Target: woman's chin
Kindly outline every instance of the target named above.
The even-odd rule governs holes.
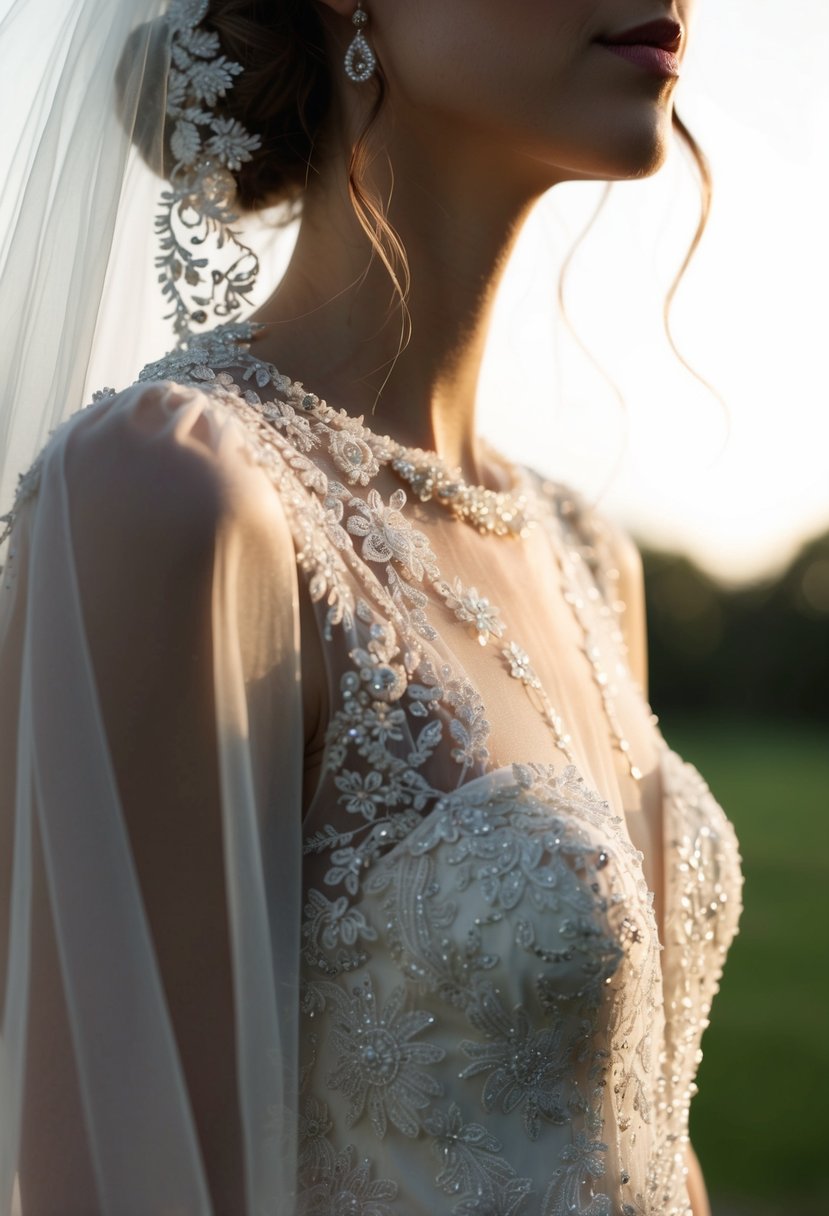
[[[667,160],[670,144],[666,133],[660,127],[633,133],[617,133],[611,147],[595,149],[593,156],[585,156],[572,166],[572,180],[626,180],[643,178],[651,176],[660,170]]]
[[[615,156],[603,175],[607,180],[627,180],[645,178],[653,175],[660,170],[666,161],[668,149],[664,143],[660,142],[645,149],[636,149],[626,156]]]
[[[564,181],[605,181],[643,178],[653,175],[665,164],[670,148],[671,121],[669,112],[644,116],[637,122],[626,123],[619,120],[606,125],[590,139],[584,137],[568,140],[567,148],[545,146],[541,140],[525,150],[529,159],[541,165],[541,178],[549,177],[549,186]]]

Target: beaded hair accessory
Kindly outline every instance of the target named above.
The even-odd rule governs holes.
[[[209,0],[171,0],[165,18],[170,34],[171,63],[168,80],[166,115],[172,130],[170,149],[175,161],[170,177],[170,189],[163,192],[155,226],[162,250],[155,261],[162,292],[173,308],[163,319],[172,320],[179,347],[185,344],[195,327],[206,325],[212,315],[225,323],[237,319],[242,303],[248,301],[259,271],[259,260],[231,226],[239,218],[232,209],[237,186],[233,176],[261,145],[261,136],[250,134],[238,120],[217,115],[212,107],[234,87],[234,79],[245,69],[222,54],[217,33],[199,28],[209,12]],[[345,55],[345,72],[354,83],[365,83],[376,72],[377,60],[363,33],[369,18],[360,1],[351,19],[357,32]]]
[[[162,292],[173,308],[164,318],[170,320],[181,347],[196,327],[206,324],[212,314],[223,321],[233,320],[254,287],[259,267],[257,257],[231,226],[238,218],[232,208],[237,186],[233,175],[262,144],[259,135],[251,135],[239,121],[216,114],[212,107],[234,87],[234,79],[244,68],[221,53],[218,33],[199,28],[209,10],[209,0],[171,0],[165,19],[170,32],[170,64],[166,109],[167,121],[173,128],[169,143],[175,163],[169,178],[171,188],[163,192],[155,226],[162,250],[155,260]]]

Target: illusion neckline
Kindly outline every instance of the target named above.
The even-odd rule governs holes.
[[[275,374],[275,378],[294,389],[303,410],[351,435],[354,441],[353,458],[358,464],[362,455],[358,445],[364,443],[379,464],[388,466],[421,502],[435,501],[458,519],[471,525],[480,533],[523,539],[539,521],[539,514],[536,494],[524,469],[497,449],[487,437],[478,434],[475,439],[490,461],[506,473],[510,484],[504,489],[496,490],[464,478],[458,466],[453,466],[435,450],[407,445],[387,434],[380,434],[367,424],[365,414],[355,415],[341,407],[336,408],[306,385],[280,369],[272,361],[261,358],[251,350],[257,332],[265,329],[259,322],[246,322],[251,336],[234,333],[231,338],[245,348],[248,356]]]

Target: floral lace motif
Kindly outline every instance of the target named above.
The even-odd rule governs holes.
[[[393,1216],[394,1209],[388,1205],[398,1193],[395,1183],[385,1180],[372,1180],[370,1162],[366,1159],[357,1161],[355,1149],[351,1146],[332,1157],[330,1167],[320,1172],[320,1179],[300,1196],[299,1216],[331,1216],[335,1213],[346,1213],[350,1216]]]
[[[434,1023],[433,1014],[414,1010],[404,1012],[406,993],[402,987],[395,989],[383,1008],[379,1009],[369,978],[348,997],[336,984],[318,984],[317,991],[332,1011],[332,1045],[339,1061],[327,1082],[329,1089],[340,1089],[349,1100],[348,1125],[354,1125],[366,1111],[375,1134],[382,1140],[390,1123],[408,1137],[417,1137],[421,1127],[420,1113],[441,1090],[441,1084],[421,1066],[442,1061],[446,1052],[431,1043],[411,1041]]]
[[[402,488],[384,500],[371,484],[388,454],[362,425],[250,355],[238,327],[227,326],[212,339],[142,374],[191,379],[233,407],[252,439],[251,451],[280,490],[312,600],[326,604],[325,637],[349,639],[326,739],[323,782],[330,791],[327,815],[310,826],[304,847],[310,867],[303,928],[305,1045],[301,1166],[302,1211],[327,1215],[343,1206],[367,1216],[433,1211],[449,1195],[454,1216],[635,1216],[689,1216],[677,1148],[687,1141],[687,1109],[710,989],[737,917],[723,923],[713,960],[707,926],[711,903],[698,909],[690,939],[669,922],[670,977],[685,976],[681,992],[669,979],[663,1007],[661,948],[640,863],[621,821],[584,784],[575,767],[522,766],[490,772],[486,709],[476,689],[450,663],[426,614],[430,596],[485,646],[495,642],[508,672],[523,683],[552,728],[562,729],[528,657],[484,592],[443,576],[426,536],[411,525]],[[540,484],[537,489],[568,531],[574,553],[595,575],[595,612],[618,613],[618,594],[602,531],[580,499]],[[724,829],[713,841],[701,876],[720,875],[730,914],[740,906],[733,889],[737,847]],[[683,822],[728,822],[685,770]],[[682,905],[695,846],[683,836],[674,851],[673,906]],[[375,1174],[372,1148],[392,1141],[396,1154]],[[532,1171],[514,1164],[527,1159],[516,1138],[538,1146]],[[431,774],[446,772],[447,757],[456,774],[454,792]],[[710,977],[702,1001],[690,988],[694,975]],[[401,1143],[413,1154],[405,1172],[389,1174],[392,1160],[407,1161]]]
[[[249,326],[225,325],[143,370],[140,381],[168,378],[196,384],[239,417],[251,454],[279,492],[310,598],[317,605],[335,679],[321,776],[305,835],[306,890],[302,928],[300,1211],[306,1216],[402,1216],[449,1210],[457,1216],[690,1216],[681,1161],[702,1031],[739,912],[739,856],[731,827],[696,771],[664,748],[668,901],[663,950],[640,863],[621,819],[586,785],[574,765],[491,767],[487,708],[430,622],[442,619],[471,632],[527,693],[554,732],[563,733],[526,650],[508,632],[486,591],[443,574],[426,535],[412,526],[404,489],[384,498],[372,484],[389,455],[375,435],[248,352]],[[584,614],[617,613],[615,582],[600,530],[577,497],[539,482],[537,491],[596,580]]]
[[[240,169],[261,145],[261,136],[249,133],[236,119],[214,112],[218,101],[234,88],[235,79],[244,69],[221,53],[219,34],[200,26],[209,11],[208,0],[171,0],[164,19],[169,29],[171,62],[166,89],[166,116],[172,128],[169,144],[175,163],[169,173],[170,189],[163,190],[155,227],[160,243],[160,254],[155,259],[163,294],[173,310],[166,317],[173,320],[174,331],[181,341],[191,332],[192,323],[204,324],[211,309],[217,317],[231,318],[249,297],[258,273],[258,260],[231,226],[237,218],[232,208],[237,186],[232,172]]]

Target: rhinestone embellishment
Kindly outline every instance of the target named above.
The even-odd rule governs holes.
[[[352,16],[352,22],[357,29],[357,33],[348,48],[344,60],[344,66],[347,76],[355,83],[363,83],[370,79],[376,68],[376,58],[362,31],[368,21],[368,15],[358,3],[358,7]]]
[[[400,478],[406,482],[421,501],[434,501],[450,510],[454,516],[473,526],[482,534],[524,537],[536,521],[531,512],[527,496],[506,491],[496,491],[464,482],[457,470],[452,471],[433,454],[417,449],[405,449],[392,443],[393,457],[389,465]]]

